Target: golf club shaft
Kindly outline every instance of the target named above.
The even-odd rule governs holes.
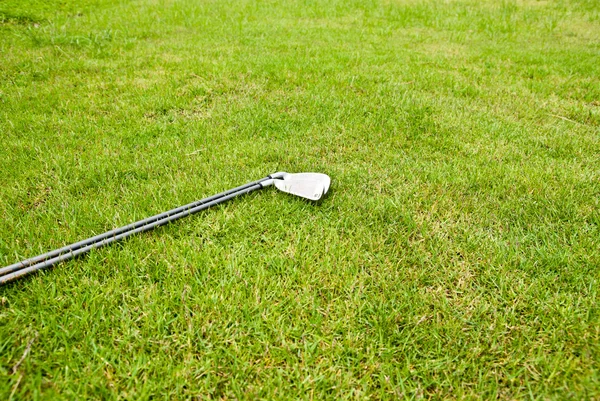
[[[270,176],[264,178],[235,188],[203,199],[139,221],[104,233],[46,253],[13,264],[0,269],[0,276],[3,276],[26,267],[60,255],[64,253],[69,253],[92,244],[121,234],[138,228],[184,211],[237,192],[253,186],[272,177]]]
[[[50,267],[60,262],[67,260],[85,253],[93,249],[98,248],[123,239],[138,233],[144,232],[195,213],[224,202],[234,197],[254,191],[263,188],[262,184],[259,182],[250,186],[229,194],[180,212],[158,220],[121,233],[117,235],[105,237],[103,240],[97,241],[90,244],[52,258],[22,268],[0,277],[0,285],[7,283],[21,277],[32,273],[36,271]]]

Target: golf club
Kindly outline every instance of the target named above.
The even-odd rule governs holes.
[[[279,172],[261,179],[189,204],[107,232],[61,248],[5,267],[0,270],[0,285],[11,281],[39,270],[44,269],[87,252],[94,248],[98,248],[123,239],[135,234],[147,231],[152,229],[226,201],[234,197],[273,185],[283,192],[289,193],[310,200],[317,201],[329,190],[330,179],[327,175],[318,173],[307,173],[291,174],[283,172]]]

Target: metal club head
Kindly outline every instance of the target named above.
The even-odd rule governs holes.
[[[311,200],[316,201],[322,198],[327,192],[329,188],[331,180],[330,177],[325,174],[319,173],[301,173],[293,174],[285,173],[282,177],[273,181],[274,185],[281,191],[305,198]]]

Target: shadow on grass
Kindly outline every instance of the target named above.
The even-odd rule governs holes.
[[[35,16],[30,14],[24,13],[13,13],[4,11],[0,11],[0,24],[4,24],[25,25],[23,26],[38,24],[44,22],[44,19]]]

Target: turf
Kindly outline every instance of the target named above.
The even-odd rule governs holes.
[[[519,1],[250,1],[148,1],[0,0],[0,265],[5,265],[259,178],[276,171],[319,171],[332,176],[331,194],[317,205],[271,190],[256,193],[0,288],[0,399],[392,399],[600,399],[600,318],[598,286],[600,277],[600,7],[595,0]]]

